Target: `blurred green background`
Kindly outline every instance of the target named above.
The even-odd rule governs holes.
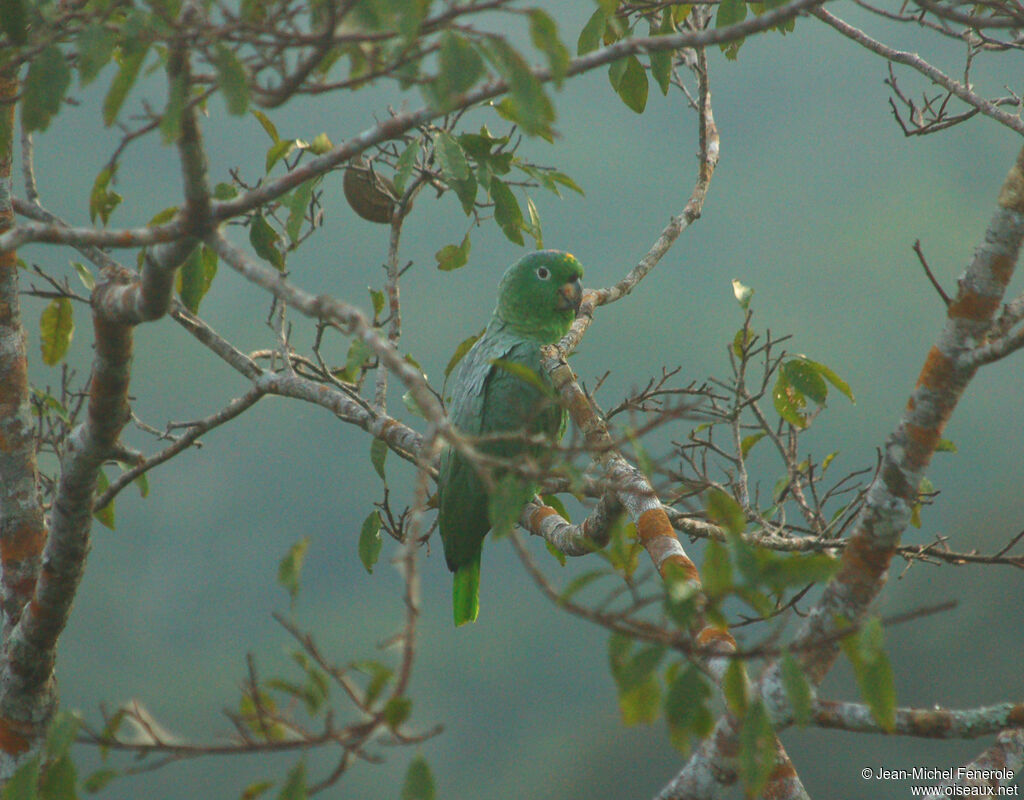
[[[734,276],[755,289],[755,325],[793,336],[788,348],[829,364],[853,386],[856,406],[837,396],[803,446],[818,458],[839,449],[834,471],[871,466],[943,321],[943,307],[910,250],[917,238],[950,293],[992,213],[999,186],[1021,143],[1012,132],[980,117],[939,136],[905,139],[887,108],[886,64],[807,18],[789,35],[770,34],[745,43],[735,63],[710,53],[714,112],[721,134],[721,159],[702,216],[630,298],[600,311],[572,365],[587,384],[611,370],[599,399],[608,406],[668,365],[694,381],[727,373],[726,344],[743,320],[729,284]],[[96,525],[88,569],[61,645],[58,669],[63,706],[98,720],[97,707],[137,697],[173,732],[206,740],[231,732],[220,710],[235,703],[250,651],[266,676],[284,665],[290,640],[269,616],[288,602],[274,579],[279,558],[302,535],[312,537],[297,614],[338,662],[367,658],[401,622],[401,580],[388,560],[397,550],[389,540],[376,570],[369,576],[355,555],[359,526],[381,488],[368,459],[369,438],[318,408],[270,398],[152,475],[147,500],[129,488],[118,497],[116,531]],[[541,597],[506,542],[485,547],[480,621],[456,632],[450,622],[450,579],[436,541],[423,559],[423,611],[413,691],[413,725],[446,729],[418,749],[433,768],[440,797],[474,800],[649,797],[682,765],[661,724],[625,729],[619,721],[604,632],[556,610]],[[561,136],[553,145],[527,140],[521,155],[563,169],[585,189],[586,196],[532,194],[541,211],[545,245],[573,251],[586,267],[586,286],[610,285],[635,263],[689,196],[696,173],[696,119],[679,94],[652,91],[645,115],[633,114],[613,95],[604,70],[573,80],[554,93]],[[900,706],[966,706],[1021,698],[1019,574],[1005,567],[935,567],[896,562],[878,611],[890,614],[954,598],[957,609],[888,631]],[[938,456],[929,475],[941,493],[908,543],[947,536],[953,549],[993,552],[1021,527],[1021,367],[1018,356],[979,374],[946,432],[960,452]],[[502,269],[521,254],[490,224],[474,231],[470,264],[451,275],[434,269],[434,251],[461,238],[468,224],[453,196],[435,201],[424,192],[404,230],[402,259],[414,262],[403,280],[403,348],[414,354],[437,386],[456,343],[484,325]],[[864,783],[861,768],[955,767],[988,742],[930,742],[792,729],[782,737],[812,797],[905,797],[907,784]],[[154,426],[205,416],[247,387],[168,319],[138,329],[132,388],[136,413]],[[325,181],[326,228],[288,262],[295,283],[367,307],[367,286],[380,287],[388,229],[359,220],[345,205],[337,172]],[[38,179],[44,203],[73,223],[86,221],[89,187],[115,145],[97,112],[111,69],[36,141]],[[294,757],[200,760],[113,783],[104,797],[236,797],[251,780],[282,776]],[[381,88],[270,113],[283,136],[310,139],[323,130],[337,143],[369,126],[391,105],[418,107],[421,99]],[[180,186],[173,151],[147,139],[128,151],[116,189],[127,198],[112,224],[138,225],[177,200]],[[243,350],[271,346],[266,297],[222,265],[201,315]],[[206,128],[213,181],[226,180],[231,167],[258,178],[268,140],[253,117],[227,118],[216,98]],[[383,765],[358,763],[328,797],[397,797],[411,750],[378,748]],[[884,26],[842,3],[834,10],[957,74],[959,49],[907,27]],[[1011,54],[974,76],[978,91],[996,93],[1021,74],[1022,57]],[[592,7],[563,1],[554,9],[570,47]],[[71,361],[84,375],[91,356],[89,323],[79,308]],[[840,664],[826,682],[823,697],[856,699],[851,673]],[[22,257],[60,273],[73,252],[33,246]],[[407,502],[410,470],[392,455],[387,464],[398,504]],[[693,425],[684,419],[650,440],[658,456]],[[25,301],[34,355],[41,302]],[[464,128],[498,124],[488,111],[469,113]],[[36,365],[33,379],[53,386],[58,376]],[[306,324],[293,313],[298,344],[310,341]],[[128,442],[146,449],[153,444],[133,429]],[[335,339],[332,357],[343,361],[347,343]],[[563,571],[565,578],[594,565],[576,562]],[[778,473],[755,476],[769,491]],[[393,413],[408,417],[393,390]],[[906,88],[929,88],[908,74]],[[686,547],[700,564],[701,544]],[[528,545],[547,562],[539,541]]]

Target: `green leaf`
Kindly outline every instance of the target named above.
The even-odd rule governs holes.
[[[375,565],[379,557],[383,544],[381,533],[381,522],[379,513],[375,508],[362,523],[358,546],[359,557],[367,572],[372,574]]]
[[[579,35],[577,43],[577,55],[583,55],[597,49],[602,41],[607,23],[608,16],[603,9],[599,7],[594,12],[584,26]]]
[[[508,82],[511,104],[508,110],[513,118],[527,134],[550,136],[550,124],[554,119],[554,109],[541,84],[533,74],[524,58],[502,38],[492,35],[485,40],[484,51],[488,58],[502,76]]]
[[[759,797],[775,766],[776,748],[776,740],[767,711],[760,700],[751,705],[743,720],[739,736],[739,770],[747,797]]]
[[[170,83],[167,103],[160,123],[161,139],[166,144],[176,141],[180,134],[182,117],[186,102],[187,84],[182,76],[176,76]]]
[[[369,289],[372,304],[374,311],[375,320],[383,312],[385,305],[385,296],[383,292],[379,290]]]
[[[434,139],[434,150],[443,176],[447,182],[456,181],[464,181],[470,177],[469,166],[464,151],[456,138],[446,131],[442,130],[436,133]]]
[[[663,645],[650,644],[639,647],[633,653],[633,640],[623,634],[613,633],[609,639],[608,650],[611,673],[620,691],[627,691],[648,680],[664,656],[667,648]]]
[[[239,800],[252,800],[264,794],[273,787],[275,782],[272,780],[258,781],[248,785],[243,791]]]
[[[276,126],[264,112],[258,109],[252,109],[250,112],[259,122],[265,131],[271,139],[272,143],[276,143],[280,141],[280,137]]]
[[[115,501],[112,500],[102,508],[94,510],[93,516],[106,527],[112,530],[115,530]],[[103,469],[100,469],[97,474],[96,489],[95,494],[98,496],[103,494],[109,486],[109,481]]]
[[[422,755],[417,755],[410,763],[406,773],[401,792],[401,800],[435,800],[436,794],[434,779],[427,761]]]
[[[101,768],[88,776],[83,783],[83,787],[87,793],[96,793],[100,791],[116,778],[120,775],[117,770],[110,768]]]
[[[732,534],[741,534],[746,526],[745,514],[739,503],[729,494],[719,488],[712,488],[708,493],[706,504],[708,518]]]
[[[277,796],[277,800],[306,800],[307,796],[306,775],[306,766],[304,760],[300,760],[289,770],[284,784]]]
[[[218,42],[215,47],[214,54],[214,64],[217,74],[219,87],[224,97],[225,103],[229,114],[236,116],[242,115],[248,110],[249,98],[249,91],[246,71],[244,66],[233,51],[223,44]]]
[[[346,358],[346,365],[340,376],[341,379],[350,382],[355,382],[359,379],[363,366],[369,361],[373,354],[373,350],[363,339],[356,337],[351,342]]]
[[[702,567],[702,575],[704,590],[708,597],[713,600],[717,600],[725,596],[731,589],[733,585],[732,568],[729,552],[725,545],[716,540],[710,540],[706,549],[704,561]]]
[[[628,726],[653,723],[657,718],[660,708],[661,693],[657,680],[653,676],[634,687],[619,694],[619,706],[624,725]]]
[[[643,113],[646,106],[649,88],[647,75],[637,56],[629,56],[625,61],[625,68],[619,81],[616,90],[620,97],[627,106],[636,113]]]
[[[781,660],[781,674],[782,684],[792,709],[794,723],[800,726],[805,726],[810,719],[813,698],[811,687],[799,664],[790,652],[785,651]]]
[[[675,673],[669,681],[664,703],[665,715],[669,727],[672,744],[684,753],[689,753],[691,740],[704,738],[710,731],[713,723],[708,701],[712,694],[706,678],[697,668],[687,664],[684,669]]]
[[[256,253],[282,273],[285,268],[285,258],[282,252],[278,249],[277,244],[281,238],[277,231],[271,226],[261,214],[257,214],[251,219],[249,229],[249,239]]]
[[[411,176],[421,150],[421,144],[419,138],[412,140],[398,158],[395,165],[395,175],[393,183],[399,196],[404,194],[407,182]]]
[[[299,140],[291,139],[283,139],[275,142],[267,151],[265,159],[265,171],[269,174],[275,164],[280,160],[287,157],[299,144]]]
[[[97,216],[105,227],[112,212],[119,206],[123,199],[121,195],[108,188],[116,172],[115,168],[107,166],[97,175],[90,192],[89,209],[91,222],[95,222]]]
[[[445,246],[435,253],[435,258],[437,262],[437,269],[444,271],[451,271],[464,266],[468,263],[468,259],[471,244],[468,231],[459,245],[450,244]]]
[[[2,800],[34,800],[38,799],[37,787],[39,782],[40,768],[38,756],[34,756],[22,764],[8,780],[3,789]]]
[[[55,45],[49,45],[32,59],[24,82],[21,103],[21,120],[26,131],[44,131],[49,125],[51,120],[60,110],[63,98],[71,82],[71,72],[59,47]]]
[[[610,85],[617,92],[627,66],[627,60],[624,58],[610,63],[608,74]]]
[[[528,498],[524,496],[522,480],[516,474],[508,473],[498,479],[488,495],[488,517],[492,527],[494,537],[499,538],[511,533],[522,511],[524,503]]]
[[[825,365],[808,359],[803,359],[805,363],[812,367],[823,377],[851,401],[855,402],[854,396],[848,383],[838,376],[832,369]]]
[[[505,183],[495,177],[491,182],[490,193],[495,205],[494,217],[496,222],[510,241],[522,246],[524,242],[522,235],[523,218],[521,209],[513,193]]]
[[[329,152],[334,146],[326,132],[320,132],[312,141],[309,145],[309,151],[318,156]]]
[[[386,722],[392,729],[396,728],[409,718],[411,713],[412,705],[412,699],[404,696],[397,696],[389,699],[383,710],[383,715]]]
[[[195,248],[180,269],[176,278],[177,288],[182,302],[192,313],[198,313],[200,303],[208,291],[217,272],[218,256],[216,252],[209,248],[204,243]]]
[[[465,214],[468,216],[472,213],[475,206],[478,185],[477,179],[471,171],[467,180],[452,180],[448,183],[454,190],[459,199]]]
[[[807,419],[802,412],[806,405],[803,394],[794,389],[789,382],[785,371],[781,370],[773,389],[772,395],[774,407],[781,418],[795,427],[802,429],[807,426]]]
[[[139,490],[141,497],[146,498],[149,494],[149,485],[148,478],[146,473],[140,473],[133,481]]]
[[[164,209],[153,216],[146,225],[153,226],[164,224],[174,218],[178,211],[178,206],[173,206]]]
[[[654,722],[660,707],[660,689],[654,671],[667,649],[661,645],[649,645],[641,647],[634,653],[632,639],[616,632],[609,639],[608,649],[611,672],[618,690],[620,711],[625,725]]]
[[[455,367],[469,351],[476,342],[483,335],[484,331],[481,331],[468,337],[459,344],[446,366],[444,373],[446,380]]]
[[[51,759],[66,755],[74,742],[82,723],[81,719],[76,714],[65,711],[60,711],[51,723],[47,733],[46,746],[47,757]]]
[[[730,659],[722,679],[722,692],[723,698],[731,711],[737,715],[742,715],[747,711],[750,701],[750,688],[744,663],[738,659]]]
[[[430,85],[436,103],[440,110],[449,110],[457,106],[460,95],[472,88],[484,72],[484,63],[477,51],[464,37],[446,30],[440,40],[438,61],[439,69],[437,77]]]
[[[785,375],[789,385],[806,397],[812,400],[819,405],[824,404],[827,398],[827,385],[819,370],[811,363],[799,358],[794,358],[784,363],[781,370]]]
[[[545,54],[555,85],[560,87],[566,74],[569,62],[569,52],[558,36],[557,26],[553,18],[542,9],[534,8],[529,11],[530,21],[529,26],[531,39],[535,47]]]
[[[719,29],[742,21],[747,16],[747,6],[745,0],[721,0],[716,16],[715,27]],[[735,59],[743,40],[742,39],[720,45],[721,50],[725,53],[727,58],[731,60]]]
[[[119,62],[119,68],[104,99],[103,108],[103,117],[104,123],[108,128],[115,122],[122,106],[137,79],[139,72],[148,52],[148,44],[138,49],[134,49],[129,53],[122,52]]]
[[[40,320],[40,340],[43,362],[52,367],[62,361],[68,350],[73,337],[74,329],[73,311],[71,302],[67,297],[53,298],[43,311]]]
[[[370,453],[371,463],[379,476],[382,480],[386,481],[385,468],[385,462],[388,451],[387,443],[383,440],[375,437],[371,441]]]
[[[42,800],[77,800],[76,786],[77,782],[77,770],[71,758],[67,753],[58,758],[48,760],[42,775],[39,788],[39,795]]]
[[[559,562],[560,566],[565,567],[566,563],[566,555],[559,550],[549,541],[545,541],[545,546],[548,552]]]
[[[102,69],[111,59],[117,43],[117,33],[98,24],[85,28],[77,37],[77,66],[80,86],[85,87],[94,80]]]
[[[667,50],[657,50],[649,53],[651,72],[657,83],[663,95],[667,96],[671,83],[672,52]],[[667,7],[662,10],[661,21],[656,31],[652,20],[650,31],[651,35],[667,35],[675,32],[675,25],[672,11]]]
[[[886,731],[892,731],[895,723],[896,699],[893,670],[883,647],[884,632],[880,621],[876,616],[865,621],[859,632],[843,638],[840,644],[852,666],[863,698],[869,707],[876,722]]]
[[[745,458],[747,457],[751,449],[762,439],[767,435],[764,431],[749,435],[743,438],[741,442],[741,455]]]
[[[352,667],[370,676],[370,680],[367,685],[363,702],[367,707],[375,703],[394,675],[393,670],[380,662],[369,660],[353,663]]]
[[[565,186],[581,195],[585,194],[582,188],[570,177],[564,173],[556,170],[550,173],[551,179],[556,183]]]
[[[285,224],[285,230],[293,244],[297,244],[300,237],[302,226],[311,201],[315,185],[319,182],[319,178],[312,178],[302,183],[294,190],[283,198],[283,202],[289,209],[289,214]]]
[[[935,450],[937,452],[949,452],[954,453],[958,452],[958,449],[954,442],[948,439],[940,438],[937,443]]]
[[[291,546],[286,554],[280,561],[278,566],[277,581],[288,593],[293,604],[299,595],[301,571],[310,543],[310,538],[306,536],[297,541]]]
[[[28,24],[25,6],[25,0],[0,0],[0,28],[13,45],[21,45],[27,42]]]

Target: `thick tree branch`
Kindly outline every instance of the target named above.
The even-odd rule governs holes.
[[[2,564],[2,586],[0,598],[4,647],[0,664],[0,746],[4,757],[0,761],[0,781],[8,777],[20,761],[28,756],[39,741],[55,705],[52,689],[44,693],[23,691],[17,675],[30,669],[32,654],[19,649],[12,635],[35,588],[41,564],[40,556],[47,537],[39,492],[35,442],[30,410],[25,333],[21,323],[17,254],[14,250],[0,253],[0,560]],[[14,99],[19,88],[16,80],[0,75],[0,138],[0,235],[12,228],[12,160],[14,133]]]
[[[996,796],[996,792],[1001,785],[1006,785],[1024,767],[1024,729],[1018,727],[1000,733],[995,744],[965,766],[961,778],[952,782],[962,788],[974,788],[975,792],[961,792],[958,796]],[[952,795],[939,788],[938,792],[925,795],[928,800],[944,800]],[[1009,770],[1010,776],[1005,779],[995,777],[992,773],[1001,773],[1005,774]],[[984,793],[976,790],[988,790]]]
[[[869,708],[865,704],[819,700],[814,703],[811,719],[812,723],[820,727],[863,733],[886,733],[924,738],[947,739],[969,739],[997,733],[1007,728],[1024,726],[1024,703],[1003,703],[995,705],[961,710],[935,708],[929,709],[899,708],[895,710],[894,727],[890,730],[885,730],[875,721]]]
[[[917,501],[919,484],[941,438],[943,430],[977,368],[961,358],[979,344],[990,329],[1014,269],[1024,235],[1024,149],[1004,182],[998,201],[999,208],[990,223],[982,243],[958,284],[959,290],[947,310],[947,322],[928,355],[899,426],[887,439],[881,466],[868,491],[865,504],[841,557],[839,568],[796,636],[792,644],[809,679],[818,684],[834,663],[839,647],[835,634],[841,624],[859,624],[885,582],[890,561],[909,522],[912,505]],[[737,731],[728,714],[721,719],[699,753],[663,791],[661,798],[688,796],[687,792],[706,778],[706,763],[717,763],[721,753],[734,753]],[[777,662],[767,669],[759,684],[762,697],[774,699],[769,707],[784,708],[786,704],[780,667]]]

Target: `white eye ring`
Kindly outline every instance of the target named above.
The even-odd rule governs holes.
[[[548,280],[550,277],[550,272],[547,267],[540,266],[542,267],[537,268],[536,273],[537,277],[542,280]]]

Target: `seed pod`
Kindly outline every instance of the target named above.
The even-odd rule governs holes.
[[[391,222],[398,197],[397,192],[391,180],[373,170],[360,155],[349,162],[344,174],[343,188],[346,199],[351,207],[360,217],[375,223],[387,224]]]

